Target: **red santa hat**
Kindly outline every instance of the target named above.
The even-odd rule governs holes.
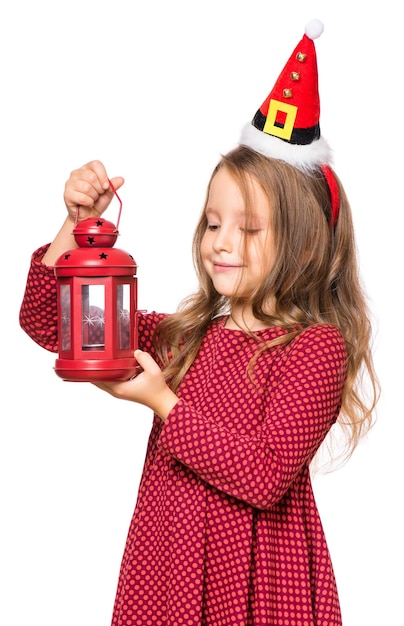
[[[304,35],[294,50],[268,96],[258,110],[252,121],[245,126],[242,132],[240,143],[266,156],[284,161],[305,172],[317,169],[321,169],[327,181],[330,191],[332,210],[331,222],[334,226],[338,216],[339,206],[338,187],[331,168],[331,150],[327,142],[322,136],[320,130],[320,103],[318,87],[318,73],[316,52],[314,40],[322,34],[324,27],[320,20],[312,20],[306,25]]]
[[[244,127],[240,142],[265,155],[283,160],[303,170],[312,169],[331,162],[331,151],[327,143],[320,133],[320,103],[319,99],[317,61],[314,40],[322,34],[324,27],[320,20],[313,20],[306,25],[304,36],[294,50],[268,96],[256,113],[252,121]]]

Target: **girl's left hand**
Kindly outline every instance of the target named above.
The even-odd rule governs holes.
[[[132,401],[145,405],[151,409],[164,420],[165,420],[171,410],[178,401],[178,397],[171,390],[166,383],[163,375],[159,366],[149,354],[140,350],[135,350],[135,357],[143,371],[134,378],[130,380],[122,382],[98,382],[93,384],[117,398]]]

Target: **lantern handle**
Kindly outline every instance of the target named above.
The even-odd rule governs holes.
[[[112,190],[118,200],[120,205],[119,207],[118,218],[117,217],[116,231],[120,230],[119,229],[119,224],[121,215],[122,207],[122,201],[116,190],[113,185],[110,179],[109,182],[109,183]]]
[[[122,207],[122,201],[111,181],[112,180],[109,180],[109,184],[113,192],[117,198],[120,204],[119,209],[117,222],[116,227],[114,232],[118,232],[119,228],[119,224],[121,215]],[[79,206],[77,206],[77,208],[75,218],[75,222],[74,226],[76,227],[78,223]]]

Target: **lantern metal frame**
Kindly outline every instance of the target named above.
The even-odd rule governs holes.
[[[57,285],[59,352],[54,368],[57,375],[67,381],[112,381],[127,380],[137,373],[138,365],[133,353],[137,346],[137,264],[129,253],[113,247],[119,233],[118,228],[122,204],[121,202],[117,225],[102,218],[88,218],[79,222],[77,214],[73,233],[78,246],[62,254],[56,262],[54,268]],[[92,286],[102,286],[103,300],[99,308],[98,327],[89,313],[88,319],[83,318],[87,306],[91,309],[90,295]],[[86,327],[90,337],[84,336]],[[91,343],[91,332],[96,340]]]

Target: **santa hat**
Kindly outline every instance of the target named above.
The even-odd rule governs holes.
[[[304,35],[294,50],[268,96],[256,113],[252,121],[245,126],[242,132],[240,143],[266,156],[284,161],[305,172],[321,168],[329,186],[332,206],[332,224],[336,222],[339,206],[338,187],[330,167],[331,161],[331,150],[326,140],[320,134],[320,101],[319,97],[317,60],[314,40],[322,34],[324,27],[320,20],[312,20],[306,25]]]

